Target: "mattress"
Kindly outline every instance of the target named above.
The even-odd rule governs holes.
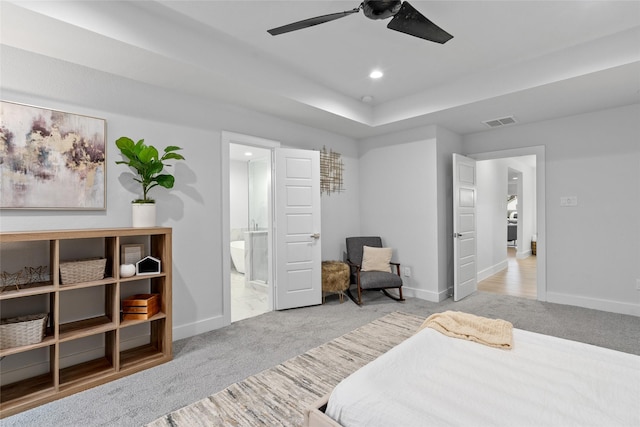
[[[344,427],[437,426],[640,426],[640,356],[517,329],[513,330],[514,349],[503,350],[464,340],[448,337],[430,328],[426,328],[357,371],[337,385],[330,396],[325,413]]]

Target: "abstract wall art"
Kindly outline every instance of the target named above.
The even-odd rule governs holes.
[[[102,119],[5,101],[0,101],[0,209],[57,209],[80,210],[106,210],[106,121]]]
[[[329,195],[333,192],[339,192],[344,191],[343,184],[343,176],[344,166],[341,158],[341,154],[333,151],[332,149],[328,150],[324,146],[320,152],[320,184],[321,194],[325,193]]]

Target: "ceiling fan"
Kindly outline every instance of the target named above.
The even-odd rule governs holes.
[[[362,9],[366,17],[373,19],[386,19],[393,16],[387,27],[387,28],[430,41],[443,44],[454,37],[443,30],[424,16],[406,1],[396,0],[364,0],[358,7],[351,10],[311,18],[289,24],[268,30],[272,36],[302,29],[335,20],[358,12]]]

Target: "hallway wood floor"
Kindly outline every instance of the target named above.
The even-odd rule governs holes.
[[[537,263],[536,256],[532,255],[524,259],[516,259],[516,247],[507,247],[508,265],[506,269],[495,274],[478,283],[478,290],[500,294],[527,298],[532,299],[537,299],[537,285],[536,281],[537,267]]]

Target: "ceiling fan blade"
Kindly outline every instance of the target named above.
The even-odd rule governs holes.
[[[404,1],[400,9],[387,26],[387,28],[430,41],[443,44],[454,37],[443,30],[424,16],[406,1]]]
[[[274,36],[285,33],[302,29],[324,23],[344,17],[354,13],[358,13],[360,9],[359,7],[352,10],[330,14],[307,19],[272,29],[267,32]]]

